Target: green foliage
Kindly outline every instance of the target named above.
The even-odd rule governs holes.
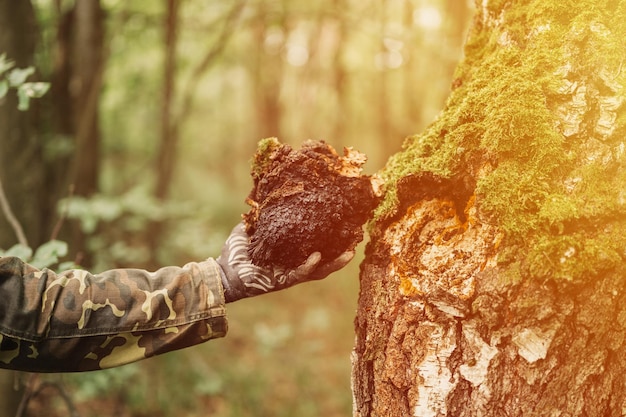
[[[105,395],[112,393],[122,392],[135,382],[138,374],[140,370],[138,364],[131,364],[117,368],[103,370],[98,372],[92,372],[84,374],[75,374],[70,376],[68,380],[80,383],[75,391],[75,399],[78,401],[85,401],[99,398]]]
[[[68,253],[68,246],[66,242],[55,240],[50,240],[37,248],[33,253],[33,249],[27,246],[20,244],[15,245],[5,251],[0,250],[0,256],[13,256],[18,257],[23,260],[40,269],[52,267],[58,263],[60,258],[65,257]],[[64,262],[59,265],[57,269],[62,270],[68,269],[76,267],[73,262]]]
[[[626,179],[626,162],[623,149],[624,113],[626,78],[623,70],[622,40],[626,35],[626,9],[622,3],[584,1],[572,3],[535,1],[513,7],[507,2],[489,2],[488,13],[500,23],[487,29],[477,23],[466,47],[466,60],[457,70],[458,86],[451,95],[442,116],[423,133],[406,139],[404,151],[392,157],[383,172],[388,188],[386,200],[377,213],[378,220],[393,214],[398,200],[396,185],[399,179],[411,173],[430,172],[446,177],[471,175],[479,178],[475,192],[481,216],[505,232],[505,244],[515,248],[516,260],[509,256],[501,257],[502,266],[521,263],[526,275],[580,280],[619,263],[626,258],[623,248],[626,225],[613,221],[626,207],[623,189]],[[616,122],[609,129],[595,124],[602,118]],[[587,112],[583,119],[576,119],[577,104]],[[551,7],[550,15],[538,12]]]
[[[172,201],[160,202],[152,196],[144,185],[140,185],[116,196],[110,196],[102,194],[97,194],[88,198],[76,196],[60,201],[58,205],[59,211],[70,219],[75,219],[79,221],[81,228],[89,238],[88,245],[95,255],[96,259],[95,270],[105,269],[111,265],[137,265],[147,261],[149,256],[147,243],[137,238],[142,238],[151,222],[167,220],[174,222],[182,222],[186,219],[196,217],[196,230],[198,217],[201,212],[197,202]],[[184,244],[190,244],[188,239]],[[206,253],[201,257],[207,257]]]
[[[0,54],[0,100],[6,96],[10,88],[17,88],[18,100],[18,109],[23,111],[28,110],[31,98],[38,98],[43,96],[49,89],[49,83],[41,83],[27,82],[28,77],[35,72],[34,67],[21,68],[14,68],[15,63],[7,59],[6,54]],[[6,250],[0,249],[0,257],[5,256],[15,256],[27,262],[40,269],[50,267],[57,264],[59,259],[67,255],[68,249],[67,243],[54,239],[45,243],[36,249],[34,253],[32,248],[24,244],[18,243]],[[69,268],[75,266],[70,262],[66,262],[58,266],[62,269]]]
[[[4,251],[0,250],[0,256],[14,256],[24,260],[29,260],[33,254],[33,250],[28,246],[21,244],[17,244]]]
[[[51,84],[43,82],[27,82],[28,77],[35,73],[35,67],[19,68],[14,68],[15,63],[7,59],[6,54],[0,54],[0,99],[4,98],[8,93],[10,88],[16,89],[18,98],[18,109],[22,111],[28,110],[30,105],[30,100],[34,98],[41,98],[49,89]]]
[[[37,248],[33,257],[29,262],[34,266],[41,269],[41,268],[48,267],[57,263],[59,259],[65,257],[68,253],[68,244],[65,242],[57,240],[52,240],[43,244]],[[74,265],[70,262],[59,265],[59,269],[63,270]]]

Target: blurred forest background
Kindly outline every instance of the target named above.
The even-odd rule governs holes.
[[[420,131],[437,116],[448,94],[474,7],[465,0],[230,0],[206,2],[195,0],[0,0],[0,52],[21,68],[37,68],[30,79],[52,83],[47,95],[32,102],[29,111],[19,111],[15,91],[0,100],[0,179],[29,245],[35,248],[54,237],[68,243],[68,259],[94,272],[115,267],[155,268],[218,255],[225,238],[247,209],[244,200],[250,189],[249,161],[260,138],[274,136],[297,147],[305,139],[324,139],[339,150],[348,145],[368,154],[367,173],[380,170],[389,156],[399,150],[405,137]],[[33,387],[45,387],[28,404],[28,415],[69,415],[68,406],[79,416],[351,416],[350,364],[360,256],[330,279],[228,306],[230,333],[225,339],[109,371],[70,375],[22,376]],[[5,216],[0,216],[0,249],[8,249],[18,241]]]

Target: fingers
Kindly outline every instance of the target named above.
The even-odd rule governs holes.
[[[232,265],[239,263],[245,263],[248,259],[247,250],[249,239],[245,231],[244,224],[240,223],[233,228],[231,233],[222,248],[221,255],[225,262]]]
[[[339,256],[333,260],[329,262],[319,266],[311,275],[310,279],[314,279],[317,280],[322,279],[334,272],[341,269],[349,263],[353,258],[355,254],[355,250],[351,250],[343,253]]]
[[[342,268],[351,261],[355,254],[353,250],[344,252],[332,261],[322,263],[322,254],[318,252],[312,252],[303,263],[294,269],[287,269],[278,265],[270,268],[264,268],[254,265],[250,258],[248,251],[250,239],[246,232],[243,221],[234,227],[223,248],[220,256],[217,260],[225,272],[228,279],[234,283],[231,287],[239,289],[241,294],[237,294],[237,299],[286,288],[298,283],[310,280],[319,280]]]
[[[351,250],[343,253],[338,257],[334,260],[326,264],[330,272],[334,272],[344,267],[354,258],[355,254],[355,250]]]

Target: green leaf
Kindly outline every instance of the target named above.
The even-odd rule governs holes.
[[[48,267],[58,262],[59,257],[67,255],[68,251],[67,243],[59,240],[52,240],[45,243],[38,248],[37,249],[33,258],[30,263],[34,266],[41,269],[41,268]]]
[[[10,248],[1,255],[4,256],[15,256],[25,261],[28,261],[32,255],[32,250],[30,247],[20,244],[16,244]]]
[[[18,88],[25,91],[26,95],[31,98],[40,98],[48,91],[50,87],[50,83],[42,82],[25,82]]]
[[[59,264],[57,269],[59,270],[57,271],[66,271],[72,269],[79,269],[79,266],[77,265],[72,261],[67,261]]]
[[[21,84],[18,88],[18,110],[25,111],[29,109],[30,101],[31,98],[38,98],[44,95],[48,91],[50,87],[50,83],[38,82],[28,82]]]
[[[27,78],[35,72],[35,67],[28,67],[23,69],[17,68],[10,71],[7,78],[11,87],[17,87],[25,83]]]
[[[1,99],[6,96],[7,92],[8,92],[9,86],[7,80],[0,80],[0,99]]]
[[[1,56],[0,54],[0,74],[1,74],[7,71],[12,68],[16,64],[12,61],[11,61],[6,58],[6,54],[2,54]]]
[[[29,109],[30,103],[30,98],[26,92],[22,89],[18,89],[18,110],[23,111],[25,111]]]

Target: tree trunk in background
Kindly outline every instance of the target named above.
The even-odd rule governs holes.
[[[391,149],[392,153],[400,149],[406,135],[410,132],[414,131],[416,124],[423,122],[421,98],[421,90],[428,88],[428,86],[423,86],[417,81],[419,73],[418,71],[419,65],[425,65],[418,52],[424,48],[414,48],[410,42],[417,42],[417,36],[424,36],[424,31],[413,31],[414,24],[414,5],[410,2],[406,2],[404,8],[403,22],[405,33],[414,35],[406,41],[403,50],[403,55],[405,62],[402,69],[404,81],[403,81],[406,91],[413,91],[416,93],[410,94],[406,94],[398,99],[405,100],[405,107],[409,124],[404,124],[408,131],[403,131],[403,135],[393,139]],[[426,67],[432,68],[431,64]]]
[[[30,245],[35,248],[48,239],[56,219],[55,207],[60,193],[67,194],[64,185],[70,180],[75,186],[75,195],[89,195],[97,190],[99,166],[99,153],[98,100],[100,91],[103,63],[103,13],[97,0],[85,0],[76,3],[75,8],[59,25],[58,52],[52,91],[54,98],[31,102],[31,110],[24,112],[17,111],[17,100],[11,93],[0,106],[0,175],[9,201],[25,232]],[[5,52],[20,68],[34,65],[35,47],[39,36],[35,14],[30,1],[0,0],[0,52]],[[46,160],[43,156],[44,141],[48,138],[38,134],[34,115],[37,110],[50,111],[57,134],[75,138],[75,158],[64,160]],[[0,385],[9,391],[0,393],[0,415],[14,416],[21,395],[14,391],[14,372],[2,372]],[[4,216],[0,216],[0,247],[5,248],[15,243],[16,239]],[[82,250],[83,237],[77,226],[71,244],[73,249]],[[45,103],[59,103],[49,109],[44,108]],[[65,100],[54,100],[64,95]]]
[[[259,45],[259,49],[256,56],[254,71],[256,105],[259,129],[258,138],[273,137],[282,138],[281,120],[283,113],[281,101],[281,79],[283,72],[283,62],[280,56],[284,43],[289,36],[288,17],[284,10],[271,10],[269,4],[258,4],[258,16],[255,20],[254,27],[255,36]],[[276,41],[281,46],[275,45],[268,50],[266,44],[271,22],[273,30],[280,30],[283,37],[280,41]]]
[[[0,175],[8,198],[17,217],[25,231],[26,237],[31,245],[36,245],[42,242],[45,234],[41,210],[44,194],[42,187],[44,174],[40,161],[42,148],[41,138],[37,136],[35,126],[35,102],[30,111],[25,112],[17,110],[17,97],[13,89],[0,104]],[[30,2],[26,0],[1,0],[0,5],[0,53],[6,53],[7,58],[15,62],[17,67],[22,68],[34,65],[34,55],[38,32],[34,11]],[[5,249],[17,242],[15,235],[4,217],[0,215],[0,247]]]
[[[377,124],[377,136],[384,139],[380,141],[380,153],[385,153],[384,149],[390,145],[385,138],[394,137],[393,133],[394,131],[391,119],[392,107],[389,98],[389,68],[390,52],[386,44],[388,33],[388,11],[389,3],[384,0],[380,2],[378,13],[380,39],[379,52],[377,59],[378,78],[376,81],[376,101],[372,105],[377,106],[378,110],[376,113],[378,117]]]
[[[74,195],[89,197],[98,191],[99,185],[101,137],[99,121],[99,101],[101,93],[105,58],[104,53],[104,12],[98,0],[76,1],[75,6],[59,18],[54,48],[54,64],[50,97],[44,100],[50,105],[51,125],[57,140],[70,141],[73,145],[73,152],[55,156],[54,160],[46,161],[50,166],[46,181],[51,208],[55,207],[60,197],[68,196],[70,184]],[[86,245],[86,239],[78,222],[74,222],[69,231],[62,233],[62,239],[68,240],[72,251],[78,253],[77,260],[85,266],[90,266],[90,257]],[[55,210],[48,212],[48,221],[56,217]]]
[[[387,186],[386,202],[380,207],[361,268],[361,288],[356,325],[357,337],[353,359],[354,415],[359,417],[432,416],[617,416],[626,414],[626,269],[626,217],[625,86],[626,3],[610,1],[559,2],[542,0],[529,2],[477,1],[477,13],[446,110],[424,133],[409,140],[383,171]]]
[[[42,185],[44,174],[41,159],[41,144],[34,130],[34,106],[27,112],[17,110],[17,98],[12,90],[0,104],[0,176],[8,199],[16,216],[23,228],[30,244],[37,245],[44,240],[44,220],[41,212],[45,195]],[[9,60],[15,61],[17,67],[23,68],[33,65],[35,48],[38,35],[38,30],[33,8],[29,0],[0,0],[0,53],[6,53]],[[16,414],[22,392],[14,390],[16,373],[8,371],[0,371],[0,417],[12,417]],[[8,248],[17,242],[16,236],[4,216],[0,214],[0,248]]]
[[[155,196],[162,200],[167,198],[169,188],[173,175],[177,151],[178,133],[175,122],[174,110],[176,63],[176,53],[178,24],[179,0],[167,0],[167,8],[164,25],[165,33],[165,50],[163,92],[161,108],[161,137],[157,159],[157,177],[155,191]]]
[[[72,71],[69,88],[73,104],[75,142],[76,146],[73,161],[72,181],[75,195],[88,197],[97,192],[99,188],[100,156],[100,146],[101,139],[99,121],[99,102],[102,86],[102,79],[104,67],[104,13],[98,0],[83,0],[76,2],[74,9]],[[71,244],[73,248],[81,253],[83,265],[88,266],[91,262],[85,236],[79,225],[75,223]]]
[[[180,0],[166,0],[167,5],[164,22],[164,67],[161,109],[161,121],[160,140],[156,157],[156,181],[153,195],[160,201],[165,201],[169,194],[169,189],[174,175],[179,137],[179,127],[174,113],[176,92],[175,80],[176,72],[176,55]],[[145,267],[151,269],[158,267],[158,250],[165,226],[164,221],[154,221],[150,223],[147,239],[150,250],[149,259]]]
[[[74,181],[76,195],[89,196],[98,191],[98,184],[100,161],[99,101],[101,90],[104,65],[104,13],[98,0],[77,1],[74,10],[75,19],[74,53],[73,57],[74,69],[70,89],[74,95],[76,150]]]
[[[0,373],[0,417],[15,417],[17,413],[22,395],[23,395],[23,388],[15,389],[16,385],[16,376],[18,373],[12,371],[2,370]]]
[[[348,127],[348,121],[342,115],[347,114],[349,110],[349,106],[348,87],[347,83],[348,77],[348,72],[345,65],[345,57],[348,33],[347,28],[348,22],[344,19],[337,19],[338,31],[338,39],[333,62],[333,77],[334,87],[337,97],[337,110],[338,116],[335,121],[335,126],[333,130],[333,137],[339,140],[344,140]],[[345,0],[335,0],[333,5],[340,15],[347,13],[348,8]]]

